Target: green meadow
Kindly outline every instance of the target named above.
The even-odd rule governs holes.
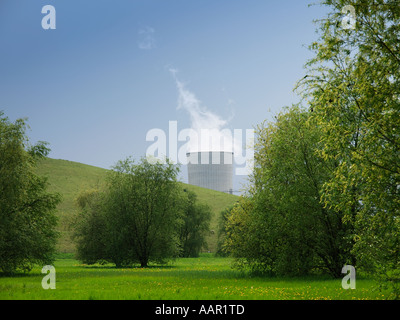
[[[35,268],[31,272],[12,277],[0,277],[0,299],[37,300],[72,300],[76,299],[83,300],[219,300],[363,300],[377,300],[386,299],[385,293],[375,290],[375,283],[361,276],[357,276],[356,289],[343,289],[341,285],[341,279],[334,279],[324,276],[314,276],[298,278],[280,278],[254,277],[231,268],[232,259],[215,257],[211,254],[203,254],[198,258],[180,258],[165,266],[153,266],[149,268],[141,268],[137,266],[117,269],[112,265],[84,265],[73,259],[57,259],[54,264],[56,272],[56,289],[42,289],[42,280],[45,275],[41,273],[41,268]]]

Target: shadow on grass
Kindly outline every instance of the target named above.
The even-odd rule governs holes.
[[[108,265],[95,264],[91,265],[85,264],[80,264],[82,265],[77,265],[86,269],[103,269],[124,270],[143,270],[166,269],[164,270],[172,269],[176,269],[177,267],[178,266],[168,265],[152,265],[145,267],[141,267],[140,265],[136,265],[118,266],[107,264]]]
[[[0,272],[0,278],[23,278],[38,277],[42,277],[44,276],[39,270],[38,272],[34,271],[22,272],[24,271],[18,271],[16,272],[8,273]]]

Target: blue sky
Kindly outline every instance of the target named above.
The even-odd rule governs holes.
[[[325,17],[326,9],[318,5],[309,7],[311,1],[295,0],[274,1],[262,0],[70,0],[0,0],[0,109],[12,120],[27,116],[30,128],[28,135],[33,143],[39,140],[48,141],[52,150],[49,156],[108,168],[127,156],[142,157],[151,143],[145,140],[148,130],[159,128],[168,132],[169,121],[177,121],[179,130],[192,127],[190,117],[184,109],[178,109],[178,88],[171,69],[177,70],[175,75],[201,103],[204,109],[225,120],[228,129],[250,129],[264,120],[272,120],[275,113],[300,99],[292,91],[296,81],[304,76],[303,65],[312,55],[306,47],[317,38],[316,27],[312,20]],[[53,5],[56,10],[56,30],[44,30],[40,24],[44,16],[41,12],[43,5]],[[237,177],[235,184],[236,190],[244,177]],[[181,179],[186,180],[184,167]]]

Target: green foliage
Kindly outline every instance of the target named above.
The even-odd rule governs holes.
[[[254,219],[253,216],[254,203],[248,198],[243,196],[225,216],[226,223],[224,228],[225,234],[225,240],[222,246],[222,252],[227,253],[236,258],[234,265],[234,267],[242,271],[249,267],[252,272],[272,273],[270,272],[270,263],[264,263],[268,258],[268,253],[263,249],[273,249],[273,247],[266,248],[261,244],[262,239],[258,236],[266,231],[263,225],[256,226],[259,222]]]
[[[212,213],[210,207],[204,204],[198,203],[196,194],[194,192],[184,189],[182,196],[182,222],[179,235],[180,244],[182,249],[180,256],[185,257],[198,257],[201,249],[208,246],[205,237],[208,232]]]
[[[228,207],[221,211],[220,211],[218,219],[218,231],[217,235],[218,237],[216,255],[219,256],[228,256],[230,253],[226,247],[224,247],[225,241],[226,241],[227,231],[227,224],[228,218],[231,214],[232,209],[233,211],[234,205]]]
[[[36,161],[47,154],[49,150],[44,142],[40,142],[36,145],[30,147],[25,133],[26,125],[25,120],[19,119],[12,123],[0,111],[0,270],[6,273],[10,273],[20,270],[30,270],[35,263],[47,264],[51,262],[55,247],[57,236],[55,229],[57,221],[54,212],[57,205],[60,201],[60,195],[46,192],[47,180],[35,174]]]
[[[259,125],[257,129],[257,140],[255,144],[255,160],[254,171],[251,177],[251,187],[247,194],[238,205],[234,207],[228,219],[226,246],[238,259],[238,265],[250,267],[253,271],[277,274],[305,274],[315,269],[321,269],[328,272],[335,277],[340,277],[343,264],[353,259],[350,253],[352,246],[346,236],[351,233],[351,225],[343,224],[341,213],[326,208],[320,201],[322,186],[331,176],[335,163],[331,161],[325,161],[315,153],[319,143],[320,130],[307,111],[295,106],[279,114],[276,118],[276,122]]]
[[[77,251],[77,258],[81,261],[87,264],[93,264],[106,258],[107,256],[108,243],[107,234],[107,222],[104,208],[105,204],[104,194],[98,190],[83,191],[77,199],[77,203],[80,209],[72,223],[72,227],[74,228],[73,239],[76,243]]]
[[[178,241],[176,233],[179,213],[177,209],[179,188],[176,180],[178,168],[169,162],[150,164],[146,159],[142,159],[140,164],[135,164],[130,158],[119,162],[110,175],[107,195],[107,212],[108,230],[110,234],[111,253],[117,266],[125,260],[129,262],[139,262],[143,268],[148,265],[149,260],[161,263],[170,258],[177,255]]]
[[[170,258],[179,255],[186,257],[197,257],[202,247],[206,246],[205,236],[209,230],[209,224],[211,217],[210,207],[197,202],[197,197],[195,193],[189,190],[182,190],[176,180],[177,168],[169,163],[163,165],[159,163],[151,164],[144,160],[137,164],[128,159],[120,162],[108,176],[107,187],[103,190],[91,190],[81,193],[77,200],[80,211],[75,217],[72,226],[75,230],[74,237],[77,247],[77,257],[86,264],[93,264],[100,261],[109,261],[115,263],[118,267],[135,263],[139,263],[145,268],[150,261],[163,263]]]
[[[169,259],[178,255],[179,247],[178,231],[180,226],[181,211],[179,210],[180,200],[180,188],[176,179],[178,168],[170,163],[163,164],[159,163],[151,164],[144,159],[137,165],[129,158],[118,163],[109,174],[105,190],[100,192],[88,192],[77,199],[82,211],[75,221],[75,238],[77,243],[78,257],[88,263],[94,263],[100,260],[112,261],[118,267],[138,262],[143,267],[147,267],[149,262],[163,263]]]
[[[347,2],[343,0],[335,1],[321,1],[332,8],[328,18],[319,22],[320,39],[310,46],[316,56],[307,63],[308,76],[299,82],[299,88],[303,87],[303,92],[313,109],[313,116],[321,129],[322,134],[320,154],[324,159],[333,160],[338,164],[331,179],[324,184],[323,200],[326,206],[344,214],[344,220],[354,225],[354,253],[357,258],[357,264],[376,275],[389,274],[398,275],[400,267],[399,222],[400,200],[400,27],[400,7],[398,1],[368,0]],[[341,24],[343,17],[342,8],[349,3],[355,8],[357,22],[354,29],[344,29]]]

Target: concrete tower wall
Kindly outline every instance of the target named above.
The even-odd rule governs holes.
[[[187,154],[188,160],[188,180],[189,184],[227,193],[232,193],[233,185],[232,179],[233,179],[233,152],[192,152]]]

